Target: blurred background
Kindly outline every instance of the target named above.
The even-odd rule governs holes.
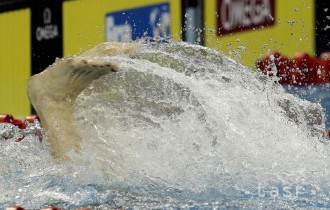
[[[328,29],[330,29],[330,1],[312,0],[169,0],[96,0],[0,0],[0,113],[10,113],[17,117],[23,117],[31,113],[31,107],[26,94],[26,83],[30,76],[40,72],[54,62],[56,58],[80,53],[102,42],[109,41],[126,41],[139,39],[143,37],[170,38],[174,40],[181,40],[217,49],[255,70],[257,60],[262,59],[266,52],[275,51],[293,58],[296,52],[304,52],[314,57],[320,56],[322,52],[330,51]]]

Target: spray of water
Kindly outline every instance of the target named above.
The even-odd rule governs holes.
[[[215,50],[179,42],[161,43],[143,43],[135,56],[121,55],[110,57],[96,53],[90,55],[90,59],[106,62],[116,62],[119,66],[119,71],[105,76],[94,82],[79,95],[74,105],[74,125],[82,139],[80,152],[70,152],[71,162],[59,163],[51,157],[47,143],[38,144],[33,137],[21,143],[11,141],[1,142],[1,172],[0,185],[4,191],[0,198],[0,206],[10,205],[13,199],[29,204],[33,209],[53,202],[68,208],[85,205],[115,207],[122,205],[140,207],[157,207],[169,204],[184,207],[198,205],[202,208],[202,203],[217,202],[208,205],[248,207],[266,206],[283,207],[325,205],[329,183],[330,158],[327,140],[323,137],[324,121],[323,113],[320,105],[304,101],[286,93],[281,86],[221,54]]]

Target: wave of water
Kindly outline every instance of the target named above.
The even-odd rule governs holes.
[[[327,140],[321,137],[324,126],[320,105],[302,100],[286,93],[282,87],[225,56],[215,50],[179,42],[175,43],[143,43],[135,56],[121,55],[113,57],[91,55],[93,59],[101,61],[116,61],[119,65],[119,71],[105,76],[94,82],[78,96],[74,109],[75,127],[82,138],[80,153],[70,152],[72,162],[59,162],[52,158],[47,140],[40,144],[33,135],[19,143],[9,140],[0,142],[0,188],[0,207],[16,204],[21,204],[32,209],[52,204],[69,209],[84,206],[102,209],[119,207],[164,208],[181,207],[185,208],[194,207],[206,208],[215,207],[267,207],[271,208],[292,207],[330,207],[328,199],[330,162]]]

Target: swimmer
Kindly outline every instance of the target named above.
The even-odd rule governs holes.
[[[71,150],[79,151],[80,138],[73,126],[73,106],[76,98],[81,92],[85,88],[93,81],[106,74],[118,72],[118,64],[111,62],[104,61],[104,56],[113,56],[121,54],[133,55],[138,48],[138,44],[130,43],[103,43],[88,51],[78,56],[70,57],[57,60],[57,61],[42,72],[31,77],[28,82],[27,87],[28,96],[40,119],[52,148],[52,153],[55,158],[66,160],[68,159],[67,152]],[[97,59],[103,56],[103,60]]]
[[[52,153],[55,158],[64,160],[69,159],[67,153],[71,150],[79,151],[80,138],[73,125],[73,106],[78,95],[93,81],[106,74],[114,74],[119,71],[118,64],[111,61],[111,56],[115,56],[120,54],[124,54],[130,57],[137,57],[137,53],[140,46],[136,43],[116,43],[103,43],[88,51],[78,56],[70,57],[57,60],[55,63],[39,74],[32,76],[28,83],[28,96],[40,119],[52,148]],[[306,126],[310,128],[312,135],[319,136],[325,136],[324,123],[324,114],[320,105],[312,104],[306,108],[291,101],[289,95],[288,97],[278,98],[278,105],[282,108],[285,115],[292,121],[297,124],[303,124],[307,122]],[[161,64],[172,66],[171,62]],[[152,62],[159,62],[156,58]],[[183,64],[182,68],[187,68]]]

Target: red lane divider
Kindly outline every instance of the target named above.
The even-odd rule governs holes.
[[[36,115],[27,116],[24,120],[15,119],[12,115],[6,114],[0,114],[0,123],[9,123],[19,127],[21,129],[25,129],[26,127],[26,122],[33,123],[35,119],[36,120],[40,121],[39,117]]]
[[[321,84],[330,83],[330,52],[324,53],[318,58],[317,57],[313,57],[306,53],[296,53],[293,58],[289,58],[280,54],[279,52],[268,52],[263,59],[257,61],[257,68],[266,75],[270,77],[278,77],[278,82],[281,84],[289,84],[294,86],[311,85],[316,85]]]
[[[0,114],[0,123],[8,123],[18,127],[19,128],[20,128],[23,134],[22,137],[21,137],[16,140],[18,142],[24,139],[26,134],[28,133],[27,130],[25,130],[27,127],[28,123],[34,123],[36,119],[37,120],[40,122],[40,120],[38,116],[36,115],[27,116],[24,120],[15,119],[12,115],[6,114]],[[6,140],[7,139],[10,137],[6,136],[2,136],[2,139]],[[40,134],[40,137],[38,138],[41,138],[41,134],[38,131],[38,135]],[[28,131],[31,132],[31,130]]]

